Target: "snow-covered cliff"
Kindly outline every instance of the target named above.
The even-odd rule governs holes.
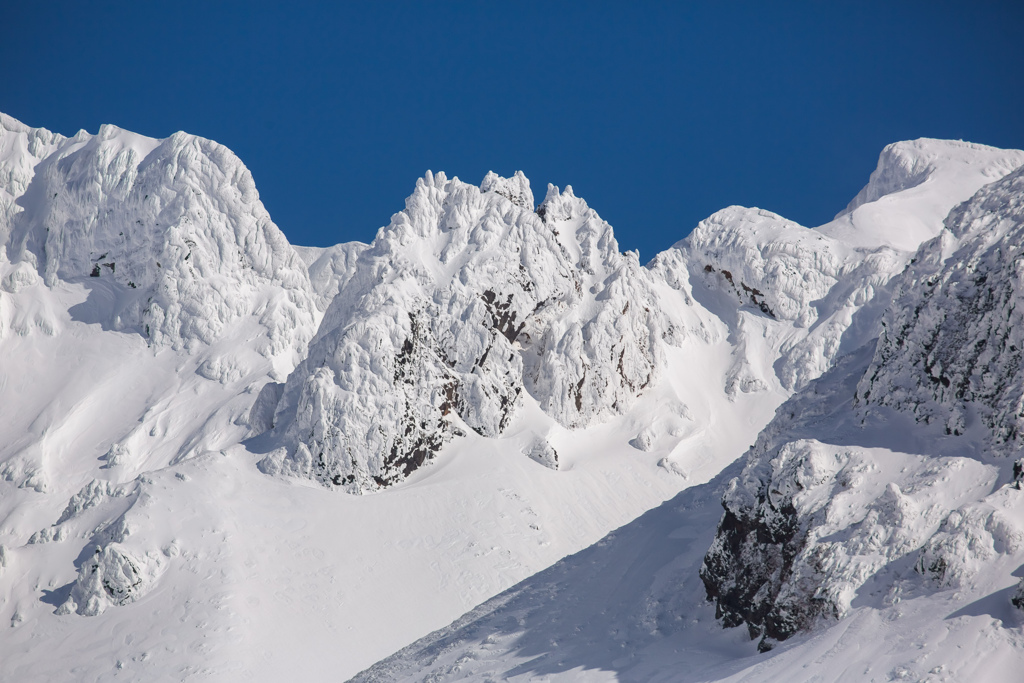
[[[2,232],[8,260],[36,268],[47,285],[96,277],[96,304],[92,319],[111,329],[138,331],[158,347],[191,348],[220,339],[229,323],[253,315],[267,331],[266,344],[258,350],[268,356],[300,351],[311,336],[318,316],[306,267],[261,205],[251,174],[233,153],[214,142],[182,133],[159,141],[106,125],[94,136],[82,131],[67,139],[5,119],[0,124],[4,193]]]
[[[443,638],[443,672],[434,646],[408,660],[410,676],[459,674],[465,643],[488,653],[472,670],[498,677],[512,670],[501,659],[547,648],[563,658],[542,673],[576,673],[572,659],[601,645],[600,670],[621,670],[645,646],[664,655],[666,639],[695,636],[708,679],[742,668],[722,652],[754,654],[755,645],[718,626],[743,624],[765,649],[819,625],[899,618],[901,599],[918,600],[922,614],[994,594],[1008,610],[1024,602],[1016,570],[1024,561],[1020,250],[1024,217],[1024,153],[958,142],[919,140],[887,146],[865,189],[833,222],[811,230],[763,209],[728,206],[645,266],[618,246],[610,226],[571,189],[550,187],[538,206],[526,176],[488,174],[478,186],[429,171],[372,243],[293,248],[269,218],[241,161],[219,144],[182,133],[158,141],[112,127],[67,138],[0,116],[0,614],[12,626],[0,652],[0,679],[104,678],[114,666],[146,680],[200,666],[219,678],[322,676],[315,652],[342,652],[333,676],[350,675],[670,498],[688,492],[556,570],[516,589],[514,619],[498,597],[471,625],[500,631],[474,641],[459,623]],[[546,621],[516,654],[510,638],[537,613]],[[546,620],[558,595],[569,595],[572,619]],[[588,590],[621,596],[588,613]],[[993,649],[1004,656],[1015,639],[999,629]],[[631,671],[645,681],[658,673],[645,664]],[[789,653],[818,651],[795,637]]]
[[[508,180],[489,173],[480,188],[440,174],[426,174],[405,206],[355,260],[351,277],[327,311],[307,358],[285,383],[274,422],[288,444],[261,463],[265,471],[293,473],[354,491],[373,490],[401,480],[432,457],[442,445],[468,428],[484,436],[498,436],[505,430],[528,392],[551,417],[568,428],[582,428],[626,411],[640,393],[657,382],[664,367],[663,345],[685,333],[665,315],[652,288],[652,278],[632,253],[620,253],[610,226],[568,188],[563,193],[553,186],[535,213],[529,182],[521,173]]]
[[[722,497],[725,512],[700,574],[725,626],[745,624],[765,649],[799,631],[847,616],[870,580],[891,607],[902,593],[965,588],[1024,562],[1024,501],[1013,481],[1019,477],[1024,379],[1022,375],[1019,303],[1024,286],[1019,255],[1023,242],[1024,171],[1017,170],[987,185],[950,212],[939,235],[925,243],[890,286],[896,297],[877,323],[878,340],[844,356],[834,369],[786,402],[747,455],[747,464]]]
[[[920,421],[941,424],[948,434],[966,434],[975,420],[986,429],[988,446],[996,453],[1015,454],[1024,446],[1024,208],[1024,169],[1020,169],[984,188],[949,214],[944,232],[924,246],[898,282],[898,295],[883,321],[876,355],[858,390],[858,397],[867,405],[881,405],[912,413]]]

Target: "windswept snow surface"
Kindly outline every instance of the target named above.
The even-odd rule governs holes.
[[[357,681],[428,680],[855,681],[1017,681],[1024,670],[1024,453],[1020,449],[1020,347],[1014,322],[1024,281],[1019,267],[1021,182],[1019,169],[991,182],[950,212],[933,237],[907,258],[907,268],[874,292],[884,306],[855,306],[847,330],[875,327],[875,339],[837,355],[825,373],[809,381],[781,406],[745,457],[708,484],[690,489],[593,546],[520,584],[355,677]],[[807,290],[835,290],[836,260],[864,258],[866,248],[825,242],[814,267],[786,269],[787,261],[799,258],[807,237],[773,214],[732,207],[710,218],[679,246],[692,273],[706,272],[708,289],[750,303],[774,320],[799,317],[802,290],[786,288],[797,277],[807,277]],[[894,252],[884,245],[869,253]]]
[[[291,246],[270,219],[242,162],[219,144],[182,133],[158,141],[110,126],[68,138],[0,116],[0,628],[0,680],[343,680],[471,610],[462,620],[363,675],[371,679],[557,675],[610,680],[705,680],[809,671],[868,666],[873,675],[921,675],[926,663],[951,681],[1019,660],[1020,632],[1012,606],[1014,495],[1005,461],[951,450],[941,433],[917,442],[833,438],[845,395],[872,361],[870,350],[894,294],[905,298],[911,275],[894,282],[919,247],[906,232],[885,232],[904,213],[918,216],[920,241],[938,235],[953,204],[1021,165],[1022,153],[936,140],[891,145],[845,219],[813,231],[764,210],[729,207],[701,223],[691,236],[642,267],[635,254],[619,252],[611,227],[570,188],[550,188],[538,207],[526,176],[487,175],[479,187],[429,171],[374,242],[319,249]],[[778,406],[812,405],[788,452],[810,454],[814,486],[781,460],[767,469],[809,490],[799,505],[812,538],[900,536],[903,549],[842,565],[834,584],[849,605],[844,619],[813,636],[801,631],[764,656],[746,630],[722,630],[698,573],[721,516],[719,502],[733,475],[755,487],[773,439],[794,429]],[[888,590],[892,562],[912,563],[916,552],[946,571],[942,590],[902,583],[903,603],[867,597]],[[953,227],[957,243],[935,242],[940,253],[987,254],[985,205],[980,203]],[[867,463],[878,471],[838,517],[827,483]],[[950,560],[964,538],[996,538],[963,567]],[[988,653],[981,664],[943,654],[939,639]],[[889,505],[905,517],[860,525],[861,513]],[[1013,392],[994,393],[988,417],[1012,410]],[[1005,270],[1010,262],[990,254],[979,261]]]
[[[969,199],[982,187],[1003,177],[1024,163],[1024,151],[1005,150],[967,142],[921,138],[916,140],[897,142],[885,147],[867,185],[833,221],[816,229],[822,233],[856,247],[874,248],[882,245],[905,251],[916,251],[920,244],[938,235],[946,216],[955,206]]]
[[[534,680],[659,682],[758,681],[1018,681],[1024,660],[1024,614],[1009,603],[1018,580],[1011,575],[1010,563],[1000,562],[987,569],[976,588],[938,592],[903,586],[894,594],[886,593],[884,584],[865,591],[852,613],[836,625],[793,637],[767,653],[760,653],[745,628],[723,629],[697,575],[721,513],[720,498],[730,478],[740,473],[735,465],[713,481],[687,490],[581,552],[528,579],[353,678],[358,683],[393,681],[530,681]]]
[[[550,194],[548,223],[523,204],[525,177],[485,179],[485,190],[429,174],[409,204],[444,200],[452,221],[441,229],[424,222],[426,242],[403,248],[402,217],[372,245],[344,245],[324,250],[291,248],[265,215],[243,165],[215,143],[180,134],[161,142],[111,128],[66,139],[3,119],[9,202],[4,205],[5,253],[0,265],[0,402],[3,412],[0,458],[0,614],[6,629],[0,668],[4,680],[180,679],[195,676],[278,680],[296,675],[321,680],[348,676],[669,498],[685,486],[714,477],[726,456],[747,446],[786,394],[775,390],[769,400],[732,402],[719,387],[732,353],[719,319],[617,251],[610,227],[568,189]],[[479,308],[500,333],[479,327],[491,344],[510,344],[501,315],[482,297],[490,286],[504,296],[507,255],[527,248],[531,259],[554,259],[553,269],[522,281],[536,292],[542,276],[564,279],[562,292],[532,345],[528,384],[497,435],[480,435],[470,413],[451,416],[454,439],[384,494],[358,497],[324,487],[313,479],[268,475],[258,469],[269,435],[245,441],[273,426],[279,388],[317,344],[328,344],[347,316],[368,316],[378,310],[351,292],[374,291],[373,268],[391,268],[394,282],[442,288],[453,274],[473,263],[463,303]],[[586,365],[595,373],[629,373],[615,328],[631,336],[630,315],[615,323],[627,302],[644,316],[670,317],[689,328],[642,330],[648,354],[657,354],[657,380],[621,399],[596,387],[579,396],[552,393],[545,369],[559,357],[541,351],[551,328],[578,335],[596,320],[609,341],[587,334],[602,355]],[[523,233],[507,235],[502,249],[488,237],[520,223]],[[646,311],[630,287],[660,300]],[[462,330],[454,317],[452,333],[478,335],[470,320]],[[167,313],[157,326],[153,301]]]

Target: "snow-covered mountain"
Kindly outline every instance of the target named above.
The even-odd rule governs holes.
[[[521,173],[508,180],[489,174],[480,188],[439,174],[421,178],[406,206],[353,263],[351,280],[328,309],[307,357],[279,391],[273,423],[287,445],[260,462],[266,473],[288,473],[356,491],[374,490],[402,480],[436,454],[451,439],[470,430],[488,438],[505,433],[529,394],[556,423],[576,430],[627,412],[641,393],[657,383],[666,366],[664,345],[680,343],[686,333],[684,319],[673,320],[654,290],[652,277],[633,253],[620,254],[610,226],[568,188],[563,194],[553,187],[535,212],[529,182]],[[557,470],[557,451],[539,434],[531,452]]]
[[[1024,396],[1017,305],[1024,287],[1020,265],[1023,223],[1021,170],[988,185],[949,213],[942,233],[924,244],[891,286],[896,295],[879,324],[878,341],[846,356],[837,369],[785,403],[752,449],[742,473],[722,499],[726,510],[701,575],[726,624],[747,623],[752,633],[763,634],[762,648],[824,620],[845,617],[866,581],[888,587],[890,600],[896,600],[901,590],[927,590],[899,561],[912,559],[915,572],[933,578],[937,587],[962,587],[999,565],[1006,576],[1024,561],[1024,502],[1013,482],[1020,479],[1021,425]]]
[[[570,189],[550,186],[538,207],[526,176],[488,174],[478,186],[429,171],[372,243],[293,248],[266,214],[245,165],[221,145],[182,133],[157,141],[109,126],[68,138],[1,117],[0,148],[0,613],[11,627],[0,649],[0,678],[22,680],[347,677],[480,605],[460,621],[362,674],[372,680],[562,674],[570,678],[713,679],[795,670],[820,654],[815,638],[839,638],[835,656],[857,664],[883,642],[830,635],[861,620],[901,618],[901,595],[918,601],[907,639],[932,637],[946,616],[1003,585],[1024,559],[1024,519],[1019,492],[1023,382],[1018,326],[1024,153],[955,142],[920,140],[887,146],[866,187],[832,223],[810,230],[762,209],[729,206],[644,267],[635,253],[621,253],[610,226]],[[993,666],[1024,661],[1016,616],[984,629],[970,610],[944,627],[963,641],[989,628]],[[968,671],[962,658],[945,671]]]
[[[835,222],[819,229],[825,240],[766,212],[730,208],[706,220],[679,248],[692,277],[704,271],[705,294],[731,297],[775,320],[794,320],[775,356],[776,377],[798,390],[776,413],[744,458],[706,486],[693,488],[597,545],[516,587],[358,676],[357,680],[481,680],[539,675],[608,680],[1016,680],[1024,662],[1024,581],[1016,582],[1024,562],[1024,495],[1019,427],[1023,384],[1015,319],[1023,283],[1017,270],[1021,239],[1021,154],[959,143],[917,141],[887,147],[868,186]],[[884,200],[895,213],[929,203],[911,226],[925,242],[915,254],[884,237],[885,213],[870,204]],[[825,341],[807,379],[793,381],[789,352],[817,336]],[[856,239],[844,239],[852,211],[879,219]],[[749,362],[738,386],[760,389],[757,364]],[[733,336],[740,343],[768,344],[734,323]],[[745,625],[739,640],[719,628]],[[725,509],[713,531],[717,498]],[[925,201],[921,194],[931,183],[937,191]],[[595,604],[586,597],[596,594],[611,596]]]

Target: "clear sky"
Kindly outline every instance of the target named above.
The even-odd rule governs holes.
[[[322,246],[355,239],[367,242],[402,206],[416,179],[430,168],[477,184],[491,168],[504,176],[523,169],[540,201],[548,184],[569,185],[615,227],[622,249],[639,249],[644,262],[682,237],[711,212],[733,203],[766,208],[809,226],[826,222],[858,192],[887,142],[918,137],[960,138],[1003,147],[1024,148],[1024,2],[690,3],[374,2],[348,3],[178,2],[89,3],[11,2],[0,19],[0,109],[24,122],[67,134],[109,123],[159,138],[181,130],[217,140],[233,149],[251,169],[266,207],[293,243]]]

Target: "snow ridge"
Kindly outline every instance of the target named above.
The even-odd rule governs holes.
[[[430,171],[371,244],[293,248],[270,219],[242,162],[220,144],[181,133],[159,141],[109,126],[69,138],[0,118],[0,397],[0,613],[12,625],[0,661],[0,678],[109,677],[111,664],[145,680],[202,666],[221,678],[322,674],[310,653],[325,643],[345,649],[346,676],[680,492],[683,496],[499,598],[402,656],[401,675],[615,674],[647,681],[691,670],[704,677],[806,674],[794,661],[820,667],[821,633],[845,657],[864,644],[863,660],[879,652],[877,622],[900,619],[907,602],[929,617],[900,634],[900,644],[987,632],[991,652],[1019,663],[1024,553],[1024,403],[1020,301],[1024,235],[1024,152],[924,139],[888,146],[863,192],[830,224],[809,230],[761,208],[727,207],[644,267],[635,252],[620,252],[611,227],[571,189],[550,186],[538,207],[526,176],[487,174],[479,187]],[[957,616],[971,600],[1001,603],[1000,620]],[[894,664],[888,678],[940,676],[919,669],[933,653]],[[645,654],[673,651],[683,635],[697,642],[670,667]],[[952,677],[970,680],[978,665],[960,660]],[[552,622],[550,606],[560,595],[573,607]],[[252,657],[281,640],[277,663]],[[54,661],[38,662],[39,644],[54,644]],[[588,593],[620,596],[596,609]],[[398,672],[385,662],[367,677]]]
[[[18,198],[4,214],[11,227],[6,251],[12,262],[24,262],[38,269],[47,285],[90,278],[113,285],[112,291],[98,285],[95,319],[111,329],[138,331],[155,345],[190,349],[219,340],[229,322],[254,314],[269,332],[267,346],[259,350],[266,355],[293,353],[311,337],[317,314],[306,268],[261,204],[250,173],[236,156],[219,144],[180,132],[160,142],[105,124],[95,136],[82,132],[67,140],[37,132],[14,134],[52,143],[35,142],[34,147],[50,153],[36,163],[29,183],[25,173],[10,175],[4,191]]]
[[[535,214],[527,179],[520,173],[508,180],[489,173],[480,188],[430,172],[418,182],[405,207],[357,259],[351,279],[327,311],[308,357],[287,380],[274,422],[288,444],[261,462],[262,469],[313,478],[323,484],[363,493],[396,483],[421,466],[466,426],[482,436],[498,436],[506,429],[527,391],[549,415],[566,427],[582,428],[626,411],[638,395],[655,383],[664,365],[662,339],[677,333],[656,302],[651,277],[632,253],[620,254],[610,226],[568,188],[563,193],[553,186]]]

